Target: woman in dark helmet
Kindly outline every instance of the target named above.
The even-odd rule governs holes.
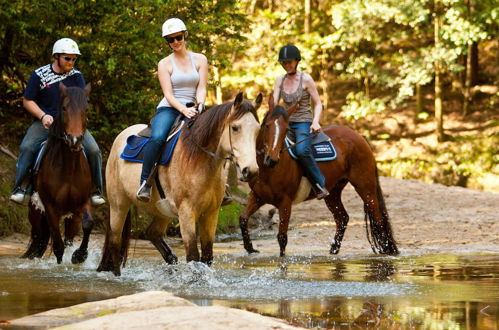
[[[308,74],[297,70],[298,63],[301,59],[301,55],[299,49],[292,44],[288,44],[280,49],[278,60],[286,72],[286,74],[278,78],[274,86],[274,91],[273,96],[276,105],[282,97],[286,109],[298,101],[298,108],[290,117],[290,127],[294,132],[296,137],[296,141],[303,141],[295,146],[297,156],[304,167],[306,176],[310,180],[319,200],[325,197],[329,194],[325,187],[325,179],[318,166],[312,154],[311,145],[311,135],[316,132],[320,131],[321,127],[319,122],[322,111],[322,106],[318,92],[313,78]]]

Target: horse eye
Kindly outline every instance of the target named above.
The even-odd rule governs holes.
[[[232,129],[234,132],[238,132],[239,128],[237,125],[233,125],[232,128]]]

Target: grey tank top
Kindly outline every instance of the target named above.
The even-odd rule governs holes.
[[[311,107],[311,97],[309,92],[303,89],[302,83],[303,77],[303,71],[300,76],[298,87],[295,92],[288,94],[283,89],[283,83],[287,76],[286,74],[282,80],[280,86],[280,96],[283,100],[286,109],[298,101],[298,107],[296,111],[289,117],[290,122],[312,122],[313,118]]]
[[[172,64],[172,69],[171,80],[173,92],[174,97],[182,104],[186,105],[184,104],[191,102],[196,102],[196,92],[200,77],[199,73],[196,69],[195,63],[191,52],[189,52],[189,56],[191,61],[192,66],[192,70],[185,72],[181,71],[177,66],[175,62],[173,54],[169,56]],[[166,106],[171,108],[171,106],[164,96],[158,105],[158,108]]]

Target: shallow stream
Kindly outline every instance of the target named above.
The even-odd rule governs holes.
[[[53,255],[37,260],[25,260],[9,254],[0,255],[0,320],[8,320],[52,309],[149,290],[166,290],[202,306],[218,305],[243,309],[287,320],[293,324],[309,328],[313,327],[343,329],[372,327],[377,328],[451,329],[499,329],[499,254],[421,255],[390,257],[357,254],[334,256],[319,254],[304,255],[294,254],[282,259],[275,255],[261,254],[248,256],[244,252],[219,249],[215,251],[215,262],[211,268],[199,263],[185,263],[180,246],[173,247],[179,256],[180,264],[173,266],[165,265],[152,246],[132,249],[127,267],[117,279],[111,273],[96,273],[101,254],[100,249],[91,249],[88,260],[82,265],[71,265],[70,258],[72,249],[66,251],[63,263],[58,266]]]

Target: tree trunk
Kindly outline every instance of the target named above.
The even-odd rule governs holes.
[[[420,84],[416,84],[416,119],[417,119],[419,114],[425,111],[424,105],[423,102],[423,97]]]
[[[465,79],[465,84],[463,94],[463,106],[462,111],[463,117],[467,115],[469,109],[469,105],[471,101],[472,67],[472,58],[471,54],[472,50],[472,43],[469,43],[467,49],[468,47],[468,53],[466,57],[466,66],[465,70],[466,74]]]
[[[479,82],[479,65],[478,46],[478,42],[474,42],[472,43],[471,52],[471,63],[471,86],[476,86]]]
[[[439,34],[441,25],[440,0],[434,0],[435,6],[435,11],[436,15],[435,17],[434,28],[435,48],[437,52],[437,56],[434,64],[435,66],[435,108],[436,130],[437,139],[440,143],[444,141],[443,119],[442,100],[441,75],[441,63],[439,58],[440,54],[439,50],[441,47]]]
[[[310,33],[311,9],[311,0],[304,0],[305,3],[304,4],[305,15],[304,22],[304,31],[306,34]]]
[[[222,104],[223,100],[223,97],[221,85],[221,79],[218,67],[215,64],[213,67],[214,80],[216,85],[215,97],[216,95],[216,104]]]
[[[328,105],[329,94],[328,87],[328,68],[327,63],[328,65],[327,56],[327,51],[324,47],[322,50],[321,68],[320,73],[320,85],[322,90],[323,100],[323,108],[327,113]]]

